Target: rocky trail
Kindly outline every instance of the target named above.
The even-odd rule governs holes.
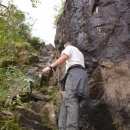
[[[50,74],[43,76],[42,80],[39,76],[41,74],[41,70],[45,67],[47,66],[54,61],[55,58],[54,53],[54,47],[51,45],[47,45],[49,46],[44,46],[41,50],[41,54],[42,55],[38,56],[35,54],[32,55],[33,63],[27,70],[25,74],[34,80],[36,81],[34,82],[31,81],[30,84],[31,92],[23,95],[19,95],[21,96],[21,100],[23,104],[21,104],[17,101],[15,101],[15,98],[13,99],[15,103],[13,109],[14,109],[14,113],[9,113],[3,112],[3,114],[7,115],[7,114],[15,116],[22,129],[23,130],[52,130],[57,128],[57,116],[58,108],[56,103],[57,103],[55,96],[57,94],[58,88],[57,86],[54,86],[54,79]],[[52,77],[52,80],[50,81],[48,80]]]

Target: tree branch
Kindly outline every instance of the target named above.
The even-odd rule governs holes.
[[[1,6],[5,8],[10,12],[7,6],[4,5],[0,3],[0,7]]]

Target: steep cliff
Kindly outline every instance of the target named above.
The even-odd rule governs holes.
[[[69,41],[74,42],[77,47],[82,51],[85,57],[85,65],[89,76],[90,100],[91,101],[84,103],[81,109],[80,122],[80,128],[85,130],[90,129],[97,130],[116,130],[114,129],[126,130],[130,129],[130,42],[130,1],[126,0],[67,0],[65,4],[65,9],[59,22],[57,28],[55,39],[56,48],[60,51],[62,50],[65,41]]]

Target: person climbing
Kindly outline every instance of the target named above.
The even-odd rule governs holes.
[[[79,104],[82,100],[87,98],[87,91],[88,77],[87,73],[85,69],[84,61],[84,57],[80,50],[76,47],[70,42],[66,42],[64,45],[64,49],[65,48],[62,52],[60,58],[58,59],[53,63],[50,66],[46,67],[42,70],[42,74],[44,74],[48,72],[53,68],[57,66],[66,61],[66,71],[64,76],[62,80],[61,81],[61,87],[64,92],[63,100],[62,101],[60,110],[58,124],[59,130],[78,130],[78,118]]]

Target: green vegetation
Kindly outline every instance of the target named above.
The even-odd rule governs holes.
[[[50,99],[50,103],[57,105],[57,103],[55,97],[57,91],[58,93],[58,86],[52,86],[54,87],[50,89],[50,96],[51,94]]]
[[[22,11],[18,10],[16,6],[12,4],[8,4],[10,5],[4,7],[6,7],[6,11],[5,9],[1,10],[0,15],[0,40],[1,38],[0,43],[0,47],[3,43],[5,46],[5,44],[14,42],[18,42],[23,43],[27,42],[31,44],[33,44],[33,47],[37,46],[37,43],[39,47],[40,41],[41,40],[37,37],[32,37],[31,34],[31,26],[33,26],[28,23],[26,23],[25,19],[25,15]],[[35,41],[35,45],[34,46],[34,41]],[[39,49],[38,47],[37,49]]]
[[[33,61],[31,55],[35,53],[38,55],[39,53],[39,49],[41,48],[42,44],[40,43],[40,39],[37,37],[32,37],[31,32],[31,28],[32,26],[28,23],[26,23],[26,19],[25,14],[14,5],[12,1],[6,0],[10,2],[6,6],[1,4],[3,2],[0,2],[0,7],[1,7],[0,12],[0,130],[21,130],[15,118],[15,113],[20,111],[16,107],[21,106],[28,108],[32,107],[26,102],[31,99],[30,98],[30,92],[31,94],[30,85],[30,81],[35,82],[34,80],[25,75],[25,72],[29,66]],[[51,90],[51,97],[50,102],[52,102],[55,104],[55,94],[57,87],[53,87],[55,88]],[[31,0],[32,2],[33,7],[36,7],[37,2],[39,2],[39,0]],[[45,120],[43,116],[43,122],[44,122],[48,123],[46,118]],[[43,84],[47,85],[47,82]],[[49,78],[47,77],[46,81]],[[53,129],[53,124],[52,127]]]
[[[1,0],[0,5],[1,9],[0,12],[0,43],[0,77],[1,75],[0,82],[0,86],[1,91],[11,87],[18,86],[16,87],[26,86],[24,80],[25,79],[27,79],[28,78],[23,76],[25,76],[22,70],[26,67],[28,62],[29,62],[30,54],[34,53],[34,52],[38,54],[38,50],[42,44],[40,44],[40,39],[37,37],[32,37],[31,34],[31,25],[26,23],[25,19],[25,15],[22,11],[17,9],[17,8],[13,3],[13,1],[9,1],[7,0],[8,4],[9,5],[3,5]],[[32,4],[35,4],[40,1],[38,0],[31,0]],[[17,83],[21,83],[22,84],[17,84]]]
[[[31,25],[26,23],[25,18],[25,14],[20,10],[18,10],[16,6],[11,2],[10,1],[8,5],[3,5],[1,0],[0,5],[1,8],[0,13],[0,115],[2,110],[5,110],[10,111],[11,107],[9,106],[14,106],[15,104],[20,105],[24,105],[24,107],[28,107],[28,105],[24,103],[22,103],[21,99],[21,95],[29,95],[30,91],[29,84],[30,81],[34,81],[25,75],[25,71],[29,64],[30,64],[31,54],[34,53],[38,54],[39,53],[39,49],[42,44],[40,44],[40,39],[37,37],[32,37],[31,34]],[[5,124],[0,126],[0,130],[6,130],[11,129],[9,130],[14,130],[18,129],[18,125],[15,125],[13,116],[8,117],[8,116],[3,117],[3,115],[0,119],[0,124]],[[33,0],[32,1],[35,5],[37,0]]]
[[[32,7],[35,7],[33,8],[38,7],[35,5],[38,5],[36,4],[41,2],[38,0],[30,0],[32,3]]]
[[[111,123],[115,126],[116,130],[121,130],[119,120],[116,115],[116,118],[115,118],[113,123]]]
[[[42,44],[40,44],[40,39],[37,37],[32,37],[31,34],[31,25],[26,23],[25,20],[25,15],[22,11],[18,10],[16,6],[12,4],[7,5],[9,6],[0,5],[1,6],[5,8],[1,8],[0,13],[0,51],[0,66],[2,67],[6,67],[11,64],[11,65],[15,65],[19,63],[24,62],[28,63],[29,57],[32,52],[36,52],[37,49],[38,51]],[[37,0],[33,0],[32,2],[37,2]]]
[[[17,122],[16,121],[14,116],[2,116],[4,117],[0,117],[0,130],[22,130],[19,126]]]
[[[57,15],[55,15],[54,20],[54,26],[57,27],[57,25],[61,17],[64,10],[64,7],[66,0],[62,0],[61,2],[61,6],[59,7],[60,6],[55,6],[54,10],[57,12]]]
[[[58,105],[56,101],[56,98],[55,98],[57,91],[58,93],[59,87],[57,86],[53,86],[51,89],[50,87],[48,92],[48,87],[45,86],[49,86],[44,83],[43,85],[42,83],[42,88],[39,89],[39,92],[40,90],[43,94],[44,95],[50,95],[49,99],[48,100],[49,103],[56,105]],[[47,81],[47,83],[48,83],[48,82]]]
[[[14,5],[12,4],[7,6],[8,10],[3,10],[5,11],[1,12],[0,17],[1,18],[0,21],[1,28],[0,29],[0,33],[1,39],[0,44],[5,44],[5,42],[7,43],[12,41],[16,41],[25,40],[22,38],[26,37],[27,34],[30,35],[30,30],[29,26],[28,26],[24,23],[25,21],[25,16],[23,12],[17,9],[18,8]]]
[[[0,109],[3,109],[3,105],[2,107],[3,102],[6,102],[6,106],[7,105],[9,105],[13,104],[12,98],[16,96],[17,103],[19,101],[20,104],[20,98],[18,94],[22,95],[23,94],[28,92],[29,94],[30,90],[30,89],[28,85],[30,83],[28,82],[33,80],[31,79],[24,75],[24,74],[21,70],[14,66],[9,66],[8,68],[4,69],[0,68],[0,87],[1,85],[0,90],[0,98],[1,96],[0,105]],[[5,100],[6,98],[6,101]]]
[[[37,37],[33,37],[29,39],[28,40],[28,41],[34,49],[35,49],[39,50],[41,46],[40,39]]]
[[[1,49],[0,56],[1,54],[0,61],[0,67],[7,67],[9,65],[14,65],[23,64],[21,63],[26,62],[27,64],[28,59],[29,61],[30,55],[32,52],[36,52],[35,51],[31,45],[25,42],[22,43],[18,42],[13,43],[12,41],[12,43],[8,43],[0,45],[0,51]]]
[[[116,115],[115,119],[114,117],[114,122],[112,123],[114,126],[116,130],[129,130],[127,129],[123,129],[122,126],[121,122],[120,121],[118,116]]]

